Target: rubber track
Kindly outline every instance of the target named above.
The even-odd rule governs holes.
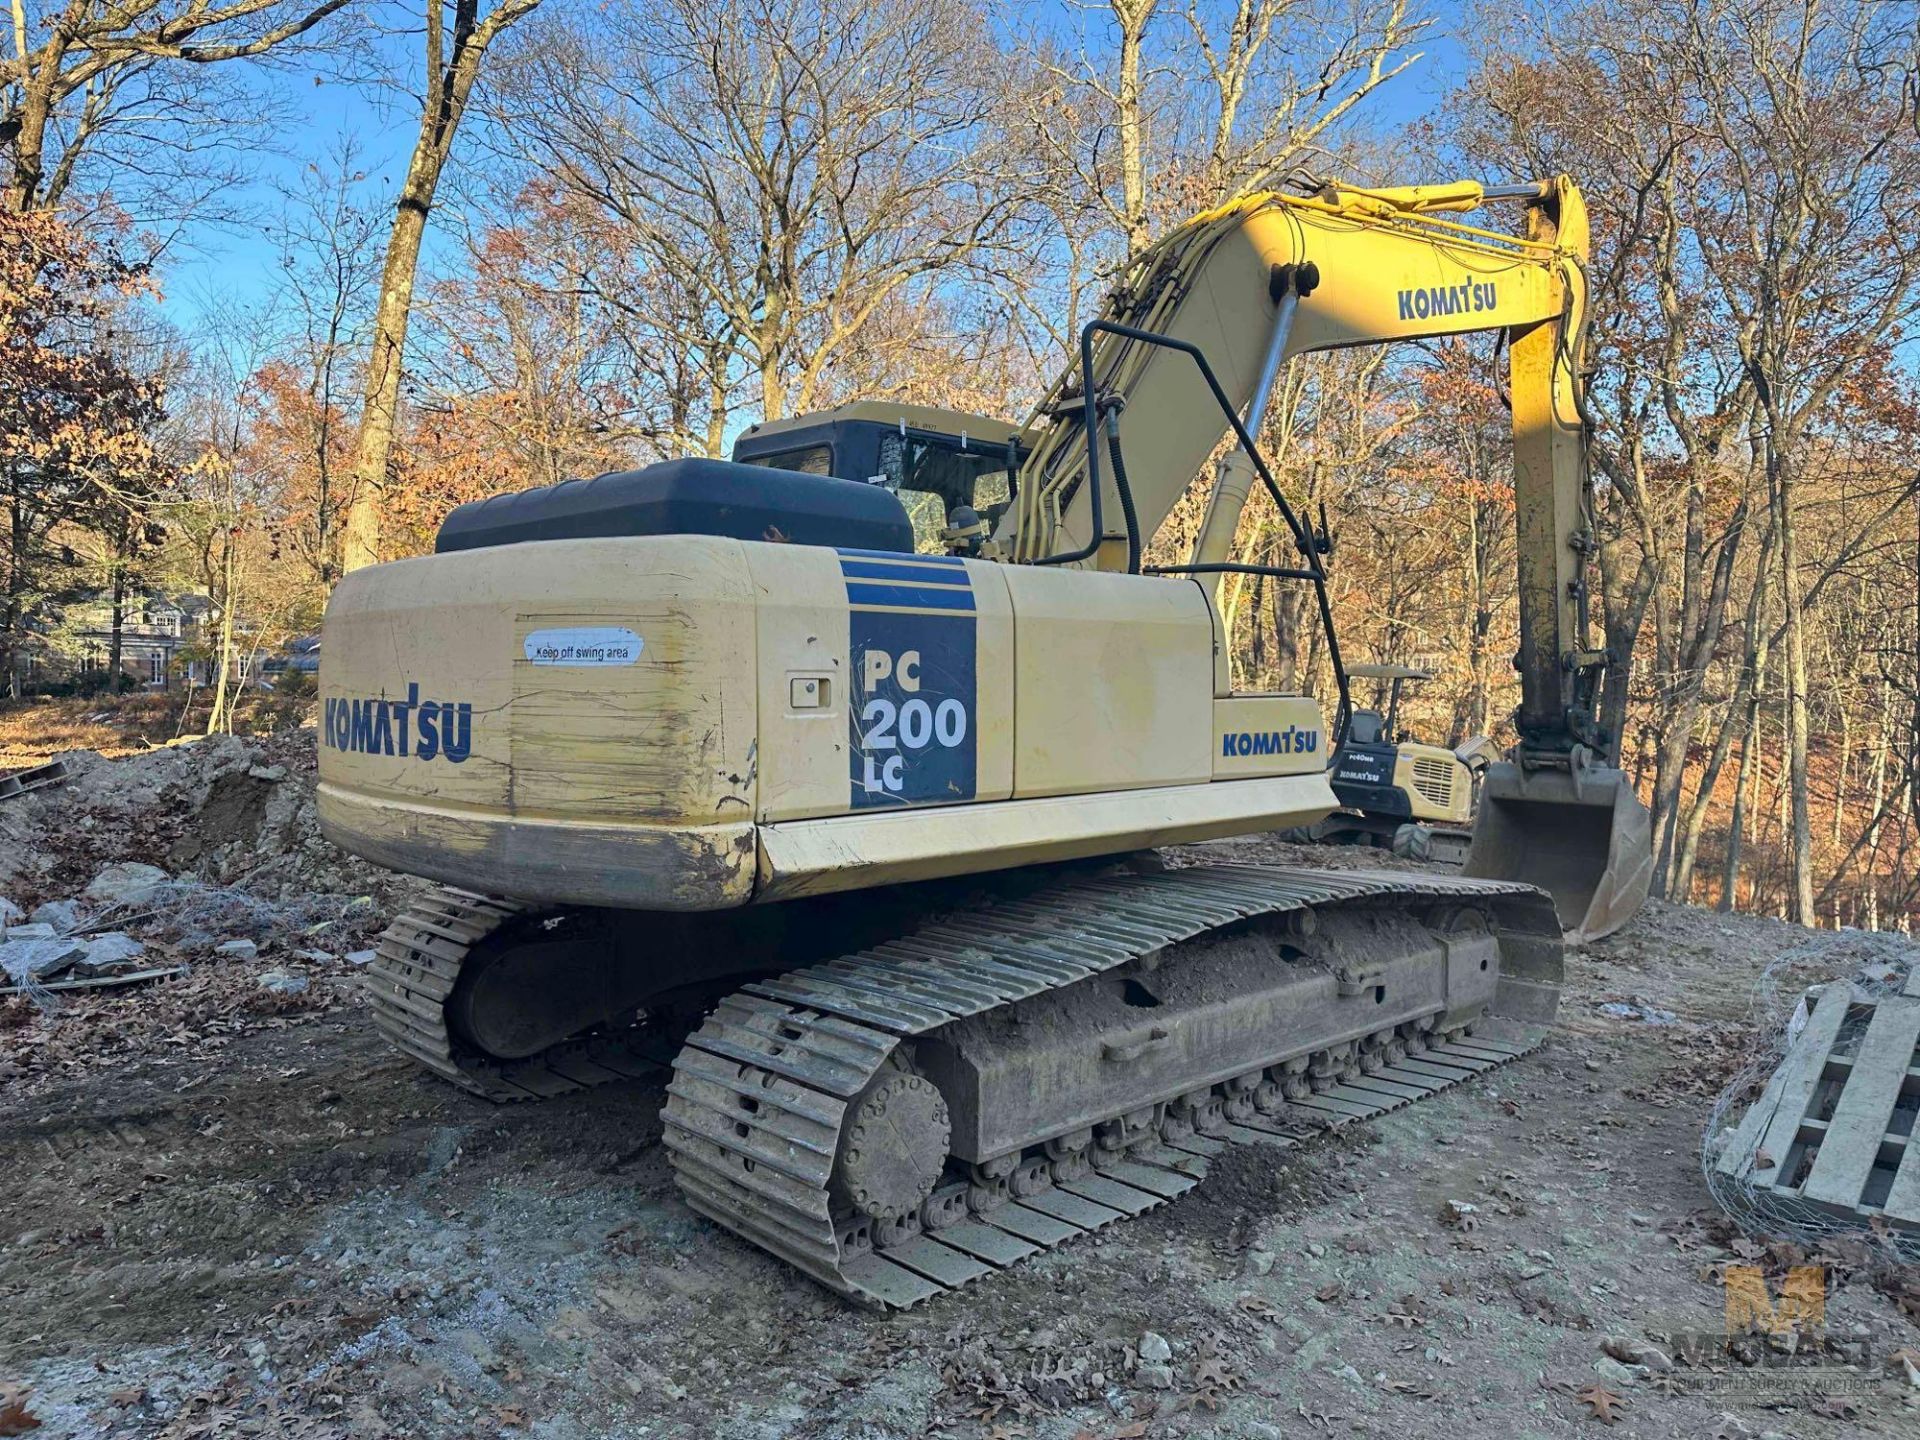
[[[1052,1183],[1042,1174],[1028,1176],[1028,1195],[970,1214],[962,1186],[936,1188],[928,1229],[913,1221],[883,1236],[848,1231],[828,1192],[842,1116],[901,1041],[963,1018],[1044,993],[1233,922],[1310,906],[1385,898],[1482,900],[1534,912],[1550,903],[1531,888],[1484,880],[1222,865],[1084,880],[929,925],[866,951],[747,986],[722,1001],[675,1059],[663,1136],[681,1189],[690,1206],[843,1294],[882,1308],[906,1308],[1185,1193],[1227,1142],[1290,1145],[1323,1129],[1386,1113],[1531,1051],[1546,1032],[1443,1044],[1290,1105],[1292,1120],[1223,1125],[1212,1136],[1163,1131],[1159,1143],[1102,1155],[1090,1173]]]
[[[444,1008],[472,946],[526,910],[515,903],[443,886],[409,905],[378,939],[365,984],[376,1028],[397,1048],[430,1071],[472,1093],[503,1104],[543,1098],[623,1079],[657,1075],[662,1067],[617,1037],[594,1034],[570,1039],[518,1061],[501,1061],[469,1053],[447,1030]]]

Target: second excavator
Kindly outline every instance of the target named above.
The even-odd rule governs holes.
[[[446,1080],[496,1100],[529,1099],[638,1073],[669,1056],[664,1138],[688,1204],[846,1296],[906,1307],[1181,1193],[1227,1143],[1273,1143],[1405,1104],[1527,1052],[1555,1013],[1565,932],[1602,934],[1632,914],[1647,890],[1647,816],[1606,754],[1593,703],[1608,656],[1587,646],[1588,491],[1581,400],[1587,225],[1578,190],[1564,177],[1534,184],[1257,194],[1195,217],[1132,261],[1071,366],[1025,423],[877,402],[754,427],[727,461],[683,460],[463,505],[441,527],[434,554],[351,573],[332,597],[323,640],[320,813],[328,837],[377,863],[443,883],[390,927],[370,968],[374,1021],[397,1047]],[[1510,360],[1520,565],[1519,745],[1490,771],[1465,877],[1189,863],[1157,847],[1310,824],[1336,807],[1326,768],[1350,714],[1319,538],[1291,506],[1254,441],[1281,367],[1303,352],[1469,331],[1504,331]],[[1236,570],[1310,587],[1336,679],[1332,725],[1311,696],[1235,691],[1215,585]],[[1147,544],[1226,437],[1190,559],[1150,567]],[[1288,526],[1298,557],[1280,567],[1234,560],[1234,530],[1256,482]],[[1520,206],[1522,235],[1450,218],[1495,201]]]

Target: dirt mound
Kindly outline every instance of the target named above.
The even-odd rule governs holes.
[[[256,740],[217,735],[110,760],[91,750],[61,754],[72,779],[0,805],[0,892],[23,907],[78,894],[107,865],[130,862],[156,865],[181,880],[238,888],[263,901],[285,901],[320,893],[371,897],[384,910],[413,884],[339,851],[320,836],[315,805],[316,732],[308,726]]]

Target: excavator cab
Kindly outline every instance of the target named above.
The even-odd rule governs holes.
[[[1014,502],[1015,478],[1030,448],[1019,425],[989,417],[926,406],[888,402],[856,402],[828,411],[750,426],[734,444],[734,462],[875,485],[898,496],[914,526],[915,550],[921,553],[978,555],[982,542]]]

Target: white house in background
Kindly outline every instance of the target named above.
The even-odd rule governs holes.
[[[121,664],[123,672],[148,688],[158,690],[169,688],[172,678],[182,671],[175,663],[177,652],[197,639],[197,622],[189,603],[158,596],[132,596],[125,602],[121,628]],[[67,606],[68,661],[82,674],[106,669],[112,652],[112,607],[110,597],[100,596]]]

